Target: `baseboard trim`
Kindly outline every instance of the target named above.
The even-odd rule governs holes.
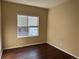
[[[56,46],[51,43],[48,42],[46,43],[60,50],[61,51],[62,51],[78,59],[79,59],[79,57],[72,54]]]
[[[47,42],[41,42],[39,43],[34,43],[21,46],[10,47],[8,48],[3,48],[3,50],[13,49],[25,47],[34,45],[43,44]]]
[[[41,44],[45,44],[46,42],[42,42],[38,43],[28,44],[26,45],[13,47],[5,48],[3,50],[13,49],[18,48],[29,46]],[[47,42],[47,43],[48,44],[64,52],[78,59],[79,59],[79,57],[72,54],[56,46],[51,43]],[[1,54],[2,56],[2,53]],[[0,56],[0,58],[1,58],[1,57]]]

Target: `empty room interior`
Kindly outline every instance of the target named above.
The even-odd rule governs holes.
[[[0,59],[79,59],[79,0],[0,0]]]

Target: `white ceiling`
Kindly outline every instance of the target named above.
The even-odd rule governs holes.
[[[6,1],[13,2],[22,4],[35,6],[40,7],[46,8],[50,8],[56,6],[65,2],[69,0],[3,0]]]

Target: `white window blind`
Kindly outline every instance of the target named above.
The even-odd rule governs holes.
[[[37,16],[29,16],[21,15],[17,15],[17,37],[19,38],[28,37],[32,37],[39,36],[39,17]]]

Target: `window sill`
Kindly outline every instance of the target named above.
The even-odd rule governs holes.
[[[28,38],[31,37],[29,38],[34,37],[39,37],[37,36],[17,36],[17,38]]]

